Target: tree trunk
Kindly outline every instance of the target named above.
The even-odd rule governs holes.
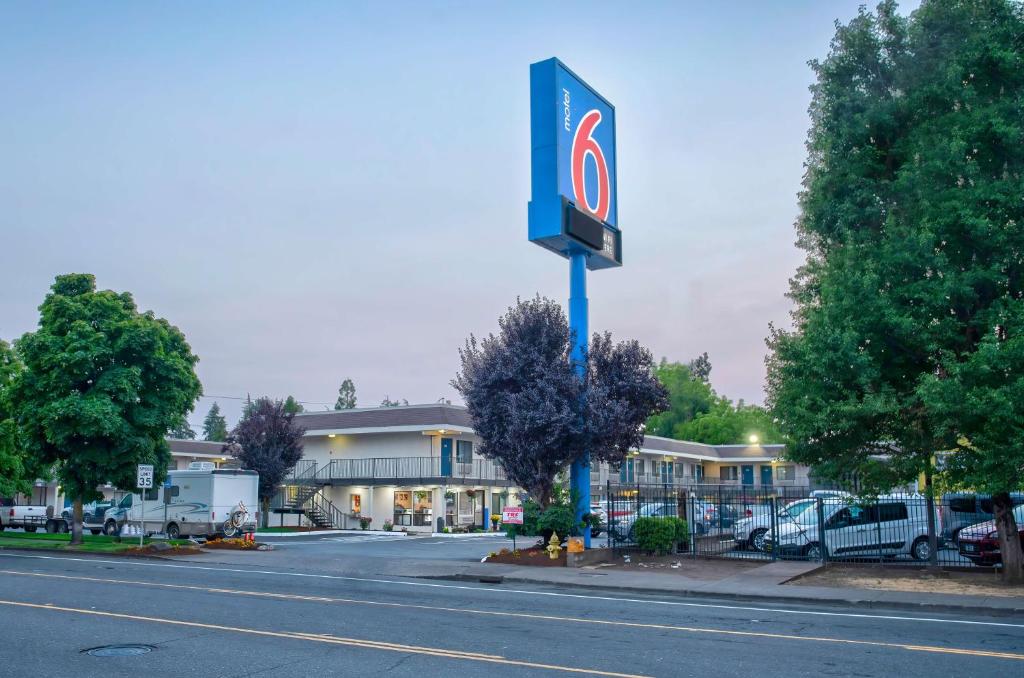
[[[1024,555],[1016,522],[1013,513],[1013,505],[1010,495],[1006,492],[993,495],[994,513],[995,523],[999,538],[1004,582],[1009,584],[1024,585]]]
[[[269,524],[270,497],[263,497],[261,501],[262,507],[260,520],[262,528],[267,528]]]
[[[73,510],[71,530],[71,539],[70,543],[73,545],[79,545],[83,543],[83,506],[81,498],[75,498],[73,505]]]

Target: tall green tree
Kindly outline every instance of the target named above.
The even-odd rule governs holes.
[[[952,451],[943,479],[952,485],[992,490],[1007,579],[1024,582],[1024,566],[1007,492],[1024,487],[1020,424],[1024,419],[1019,346],[1024,299],[1024,38],[1023,5],[1005,0],[926,0],[909,18],[898,15],[895,2],[883,2],[874,13],[864,10],[848,24],[838,26],[827,59],[816,63],[806,173],[797,230],[808,259],[792,282],[791,295],[796,304],[792,331],[774,330],[770,338],[769,403],[791,442],[786,455],[834,478],[855,470],[867,487],[881,490],[932,472],[935,452]]]
[[[24,368],[15,353],[7,343],[0,339],[0,497],[10,497],[16,494],[30,492],[35,475],[31,459],[26,456],[26,451],[17,423],[13,400],[13,386]]]
[[[204,420],[203,427],[203,439],[208,441],[223,442],[227,439],[228,431],[226,419],[222,414],[218,403],[215,401],[211,406]]]
[[[695,361],[689,364],[670,362],[663,358],[654,370],[657,378],[667,390],[669,401],[668,409],[649,418],[646,424],[646,434],[672,438],[677,437],[680,427],[700,415],[710,412],[717,404],[718,398],[706,378],[710,371],[710,364],[695,365]]]
[[[346,378],[339,387],[337,400],[334,406],[334,410],[354,409],[357,403],[355,386],[352,378]]]
[[[73,543],[81,543],[82,502],[102,498],[97,486],[109,482],[121,488],[134,488],[137,463],[154,464],[157,483],[164,477],[170,456],[164,434],[187,415],[202,390],[194,369],[198,360],[177,328],[150,312],[139,313],[131,294],[96,290],[95,277],[87,274],[59,275],[40,307],[41,316],[38,329],[21,337],[15,346],[26,367],[15,380],[13,399],[17,419],[29,452],[40,465],[53,465],[67,496],[74,500]]]
[[[283,403],[283,407],[286,412],[294,415],[304,411],[304,407],[293,396],[289,395]]]
[[[167,434],[169,438],[183,440],[192,440],[196,439],[196,432],[194,431],[186,418],[182,417],[178,423],[169,430]]]

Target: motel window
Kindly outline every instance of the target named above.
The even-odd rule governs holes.
[[[693,470],[693,476],[696,482],[700,483],[703,482],[704,476],[704,470],[702,464],[694,464],[692,468]]]
[[[394,518],[393,525],[398,526],[412,526],[412,491],[394,491]]]
[[[641,459],[636,459],[635,465],[636,473],[641,476],[645,474],[645,460]]]
[[[661,464],[657,462],[652,462],[653,474],[655,477],[659,477],[661,474],[660,470]]]
[[[733,481],[738,480],[738,466],[722,466],[720,470],[720,479],[723,481]]]
[[[413,526],[430,526],[432,519],[432,491],[415,491],[413,494]]]
[[[676,477],[681,478],[685,478],[685,464],[677,461],[675,469],[675,473]]]
[[[456,450],[456,459],[457,463],[471,463],[473,454],[473,445],[472,441],[464,440],[458,440]]]
[[[794,466],[777,466],[775,469],[775,479],[777,482],[794,481],[796,478]]]

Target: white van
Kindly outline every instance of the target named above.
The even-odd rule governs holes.
[[[145,511],[143,531],[148,534],[162,531],[171,539],[183,536],[197,536],[212,537],[222,535],[230,536],[256,531],[257,517],[259,473],[250,470],[214,469],[211,464],[196,463],[187,470],[173,470],[168,472],[168,483],[146,491]],[[102,529],[105,534],[117,534],[126,524],[138,526],[142,519],[143,501],[139,492],[125,495],[115,507],[107,510],[103,517]]]
[[[909,555],[917,560],[927,560],[930,556],[928,532],[927,500],[922,496],[883,496],[871,503],[857,503],[851,500],[829,499],[822,502],[823,535],[819,535],[819,518],[817,508],[811,507],[801,513],[793,522],[777,526],[777,540],[766,537],[766,548],[784,556],[801,556],[813,560],[821,559],[823,547],[828,558],[847,558]],[[937,514],[935,520],[937,534],[942,529]]]

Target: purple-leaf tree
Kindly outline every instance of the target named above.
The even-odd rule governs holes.
[[[591,340],[587,356],[587,385],[584,400],[585,443],[593,461],[604,461],[613,464],[621,463],[630,450],[639,448],[643,442],[643,425],[650,416],[666,410],[669,404],[667,391],[655,374],[655,365],[651,353],[634,339],[614,344],[610,333],[595,333]]]
[[[472,335],[460,351],[462,369],[451,384],[465,399],[477,435],[482,439],[480,453],[499,462],[511,481],[524,488],[543,508],[549,505],[556,475],[589,449],[595,459],[619,464],[631,448],[642,444],[642,422],[667,406],[667,394],[654,375],[651,354],[634,341],[613,345],[610,335],[595,335],[587,363],[587,376],[582,382],[574,372],[571,356],[573,337],[560,304],[539,296],[531,300],[519,301],[499,320],[500,331],[479,341]]]
[[[294,413],[287,410],[283,402],[260,397],[248,407],[229,438],[225,447],[232,449],[244,468],[259,472],[259,496],[264,527],[268,518],[270,501],[284,477],[303,456],[303,429],[294,423]]]

